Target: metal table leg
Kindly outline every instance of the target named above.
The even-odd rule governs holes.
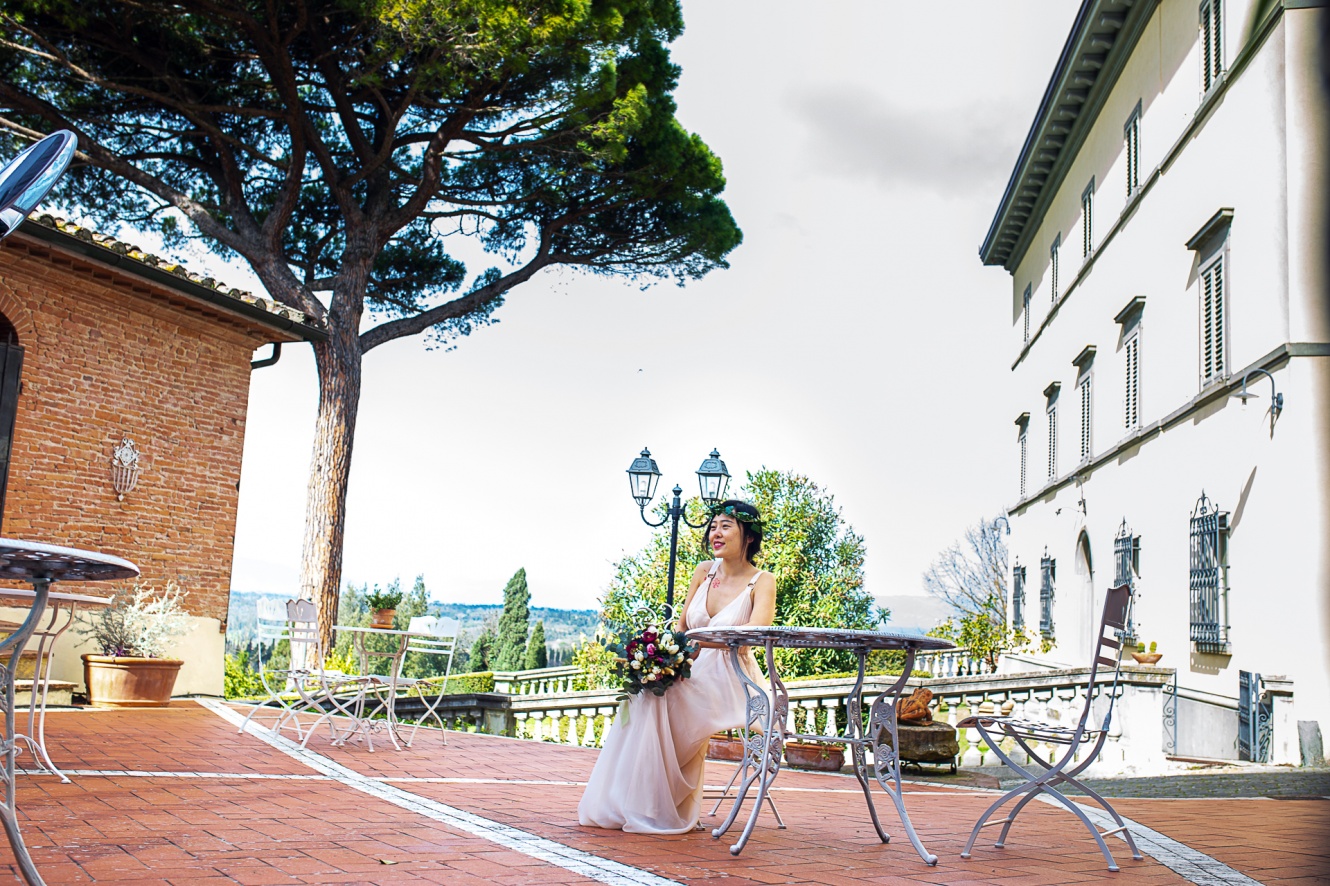
[[[0,807],[0,818],[24,880],[31,886],[44,886],[44,882],[38,873],[23,841],[17,822],[15,781],[15,760],[18,738],[15,732],[14,689],[14,676],[27,640],[34,631],[45,610],[51,583],[49,579],[33,579],[35,595],[28,615],[20,627],[0,644],[0,661],[8,653],[7,664],[0,664],[0,677],[3,681],[3,695],[5,731],[2,745],[3,757],[4,802]]]
[[[905,664],[901,675],[893,685],[881,693],[871,705],[867,736],[872,743],[876,779],[894,803],[901,821],[912,844],[922,859],[929,865],[936,865],[937,856],[928,852],[916,834],[904,805],[902,794],[896,709],[900,691],[904,686],[912,671],[915,651],[907,648]],[[890,745],[881,739],[884,730],[890,735]]]
[[[28,734],[16,733],[15,738],[24,742],[39,767],[59,777],[62,783],[70,783],[70,779],[52,762],[45,745],[44,726],[53,650],[59,637],[70,627],[75,616],[76,605],[56,602],[46,610],[49,617],[45,626],[39,630],[35,630],[32,636],[39,637],[34,678],[28,709]],[[62,613],[65,617],[64,622],[55,628]]]

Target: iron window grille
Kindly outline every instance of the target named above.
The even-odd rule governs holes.
[[[1056,303],[1059,296],[1058,276],[1059,268],[1059,256],[1061,241],[1060,234],[1055,238],[1050,251],[1050,277],[1051,299],[1052,303]]]
[[[1023,295],[1023,305],[1022,309],[1023,319],[1023,342],[1028,343],[1030,338],[1031,322],[1030,312],[1032,297],[1032,284],[1028,284]]]
[[[1200,276],[1201,316],[1201,387],[1224,377],[1227,368],[1226,351],[1226,317],[1224,258],[1222,247],[1219,255],[1201,270]]]
[[[1136,594],[1135,578],[1140,575],[1140,536],[1134,534],[1124,517],[1114,541],[1115,587],[1131,585],[1133,598]],[[1127,624],[1123,634],[1124,638],[1134,639],[1136,635],[1132,615],[1135,606],[1129,608]]]
[[[1190,636],[1197,652],[1227,653],[1229,648],[1227,556],[1228,512],[1221,511],[1203,492],[1190,517]]]
[[[1018,563],[1013,567],[1012,616],[1012,628],[1019,633],[1023,631],[1025,626],[1025,598],[1026,568]]]
[[[1125,343],[1125,426],[1129,431],[1140,427],[1140,336],[1138,331],[1132,333]]]
[[[1053,605],[1055,592],[1056,568],[1056,559],[1049,558],[1046,551],[1041,560],[1040,613],[1039,631],[1042,637],[1046,639],[1052,639],[1054,635]]]
[[[1124,127],[1124,150],[1126,162],[1126,191],[1128,199],[1136,193],[1140,185],[1140,104],[1136,109]]]
[[[1082,236],[1083,258],[1088,258],[1093,251],[1094,244],[1093,237],[1093,213],[1094,181],[1093,177],[1081,196],[1082,221],[1081,228]]]
[[[1223,71],[1223,31],[1222,0],[1208,0],[1200,6],[1200,33],[1203,94],[1207,94],[1218,81]]]

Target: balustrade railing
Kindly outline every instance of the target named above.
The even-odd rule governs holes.
[[[972,714],[994,712],[1073,725],[1084,707],[1090,671],[1083,668],[1004,674],[978,674],[978,661],[961,650],[951,653],[920,655],[918,669],[934,676],[910,678],[906,688],[929,687],[938,703],[936,719],[954,725]],[[522,738],[599,748],[618,709],[619,690],[573,691],[570,687],[576,668],[557,668],[495,675],[496,693],[507,692],[508,732]],[[1123,666],[1107,743],[1092,771],[1105,775],[1133,768],[1143,772],[1163,763],[1163,733],[1164,687],[1172,678],[1172,670]],[[792,732],[843,735],[847,723],[846,695],[853,681],[848,678],[822,678],[788,682],[790,704],[787,726]],[[997,765],[996,757],[985,747],[975,729],[958,733],[961,767]],[[1100,675],[1093,689],[1092,726],[1100,725],[1112,686],[1112,672]],[[869,700],[893,684],[896,678],[884,675],[865,678],[864,697]],[[1056,760],[1062,746],[1036,747],[1037,751]],[[1012,747],[1003,746],[1019,762],[1029,762],[1012,741]],[[974,674],[946,674],[974,667]]]

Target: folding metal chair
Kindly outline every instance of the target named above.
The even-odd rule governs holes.
[[[332,743],[341,745],[358,730],[363,730],[369,741],[369,722],[361,716],[366,690],[375,682],[375,678],[345,673],[339,670],[325,668],[319,650],[316,606],[311,600],[293,599],[286,602],[287,635],[295,661],[298,649],[303,649],[306,661],[317,662],[315,667],[293,668],[288,672],[290,684],[298,695],[299,703],[290,705],[290,716],[298,720],[299,714],[305,712],[317,714],[317,718],[305,733],[301,741],[302,748],[322,722],[328,722]],[[350,720],[350,727],[345,735],[339,735],[330,718],[340,714]]]
[[[284,696],[291,694],[292,690],[287,688],[291,681],[293,672],[291,668],[275,669],[270,668],[272,654],[270,650],[266,663],[263,657],[263,647],[266,642],[273,650],[280,641],[289,639],[286,603],[270,598],[263,598],[258,601],[256,635],[258,642],[258,672],[268,698],[257,702],[240,726],[241,733],[260,710],[271,708],[275,704],[279,715],[271,729],[278,733],[288,720],[293,720],[298,740],[304,739],[304,734],[294,709]]]
[[[409,621],[408,632],[413,635],[420,634],[429,636],[409,636],[405,653],[401,658],[395,686],[406,688],[408,695],[413,691],[418,692],[426,711],[412,724],[410,735],[402,742],[409,747],[414,739],[416,731],[431,718],[438,724],[446,746],[446,727],[436,710],[445,693],[460,627],[459,620],[450,617],[416,616]],[[403,673],[410,653],[445,657],[445,672],[440,683],[436,677],[414,679],[405,677]],[[425,691],[438,688],[438,693],[431,702]]]
[[[1046,794],[1075,814],[1092,834],[1113,872],[1119,869],[1103,838],[1121,832],[1137,861],[1142,857],[1126,824],[1107,801],[1077,778],[1098,756],[1107,737],[1120,677],[1122,640],[1131,605],[1130,584],[1108,590],[1090,669],[1085,706],[1075,728],[1040,721],[988,715],[970,716],[955,725],[959,728],[976,728],[986,743],[1008,767],[1026,779],[1024,783],[1004,794],[986,810],[976,823],[961,855],[967,859],[980,830],[988,825],[1003,825],[995,847],[1002,848],[1014,820],[1029,802],[1041,793]],[[1079,789],[1105,809],[1118,826],[1101,834],[1081,808],[1056,788],[1064,783]],[[1107,711],[1099,728],[1089,725],[1100,667],[1113,668],[1113,679],[1109,687]],[[1006,738],[1012,738],[1043,771],[1036,773],[1015,762],[999,743]],[[1055,764],[1031,748],[1032,742],[1064,746],[1065,750]],[[1004,803],[1021,796],[1008,817],[994,821],[988,820]],[[1073,760],[1078,749],[1081,759]]]

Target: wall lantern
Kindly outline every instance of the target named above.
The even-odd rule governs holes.
[[[1272,403],[1270,408],[1272,419],[1278,417],[1283,407],[1284,398],[1282,393],[1277,391],[1273,375],[1264,369],[1256,368],[1251,370],[1244,375],[1241,390],[1233,393],[1232,397],[1238,399],[1245,405],[1250,399],[1259,399],[1260,395],[1253,392],[1249,392],[1247,388],[1248,381],[1254,374],[1259,373],[1268,377],[1272,386]]]
[[[140,455],[133,442],[130,438],[124,437],[120,445],[113,450],[111,469],[111,477],[114,489],[117,495],[117,500],[124,501],[124,495],[134,490],[140,473],[139,460]]]

